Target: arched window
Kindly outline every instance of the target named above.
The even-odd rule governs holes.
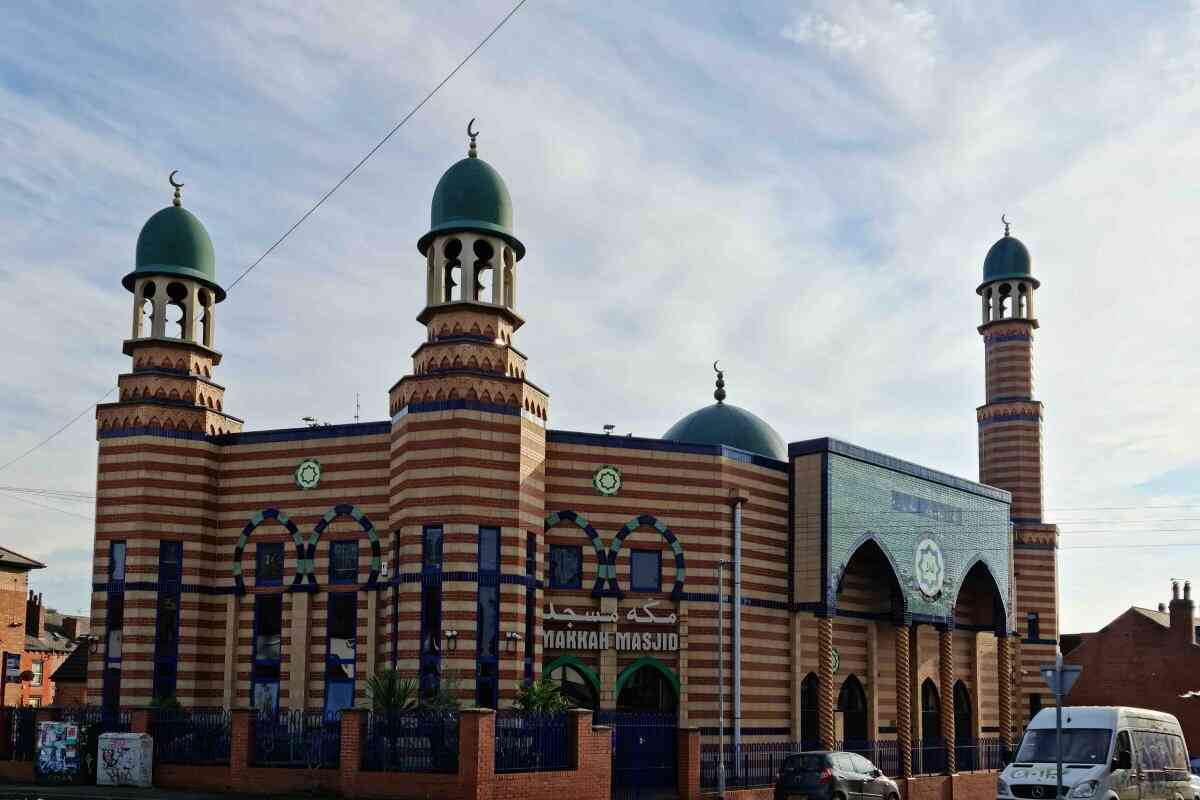
[[[177,282],[171,282],[167,288],[168,299],[166,323],[167,321],[166,335],[181,339],[191,339],[191,331],[186,330],[187,318],[187,287]]]
[[[958,770],[976,770],[976,751],[973,746],[974,734],[972,704],[969,690],[963,681],[959,679],[954,686],[954,708],[956,759]]]
[[[456,238],[451,238],[444,243],[443,250],[443,255],[445,259],[443,270],[443,295],[442,302],[448,303],[453,301],[453,290],[458,284],[456,278],[461,277],[461,262],[459,258],[462,251],[462,242]]]
[[[142,294],[142,299],[140,308],[139,337],[150,337],[154,335],[153,323],[154,311],[154,298],[157,287],[153,281],[148,281],[143,285]]]
[[[576,665],[569,663],[563,663],[546,672],[546,677],[558,685],[562,692],[571,702],[574,707],[580,708],[595,709],[599,707],[599,699],[597,691],[591,680]]]
[[[818,675],[810,672],[803,680],[801,685],[800,706],[801,740],[803,749],[819,749],[819,741],[818,705],[819,701],[818,684]]]
[[[1001,319],[1012,316],[1011,309],[1012,295],[1012,288],[1010,284],[1006,283],[1000,285],[999,290],[998,306],[996,318]]]
[[[631,673],[621,686],[617,701],[617,710],[669,713],[676,711],[678,702],[677,694],[674,685],[661,670],[649,664],[644,664]]]
[[[473,289],[472,299],[477,301],[490,302],[492,275],[494,250],[490,242],[485,239],[476,239],[473,245],[473,250],[476,257],[474,264],[475,283]],[[485,273],[488,277],[488,284],[484,284]]]
[[[921,685],[921,718],[922,724],[921,729],[923,742],[935,742],[940,740],[941,730],[940,700],[937,688],[933,681],[927,678]]]
[[[211,318],[212,304],[212,297],[207,290],[201,289],[198,294],[199,306],[197,310],[198,320],[198,341],[207,347],[212,347],[212,322]]]
[[[867,709],[865,693],[860,681],[854,675],[850,675],[843,683],[838,697],[837,710],[842,720],[842,739],[848,749],[855,745],[860,745],[869,740]]]

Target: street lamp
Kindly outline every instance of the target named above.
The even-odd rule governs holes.
[[[443,638],[446,644],[445,649],[451,651],[455,651],[457,648],[457,644],[458,630],[448,629],[443,632]]]
[[[505,631],[505,651],[511,653],[516,652],[517,648],[517,643],[523,640],[523,638],[521,634],[515,631]]]

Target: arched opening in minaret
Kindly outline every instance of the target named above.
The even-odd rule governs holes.
[[[1018,291],[1016,305],[1016,312],[1015,316],[1024,319],[1030,316],[1029,312],[1028,301],[1029,297],[1027,284],[1022,283],[1018,285]]]
[[[503,293],[503,302],[504,306],[511,309],[514,305],[515,292],[514,275],[514,265],[515,263],[514,254],[511,248],[505,247],[503,250],[503,281],[502,285]]]
[[[153,336],[154,298],[156,287],[154,281],[148,281],[143,284],[141,305],[139,309],[139,329],[137,338]]]
[[[454,289],[459,283],[461,279],[461,263],[460,258],[462,251],[462,242],[456,238],[450,238],[444,243],[443,248],[444,263],[443,268],[443,293],[442,302],[448,303],[454,300]]]
[[[208,291],[202,289],[198,294],[200,307],[198,311],[199,317],[198,327],[199,333],[199,341],[203,343],[207,348],[212,346],[213,327],[212,324],[212,296]]]
[[[999,297],[998,295],[997,319],[1003,319],[1011,316],[1012,286],[1007,283],[1003,283],[998,289]]]
[[[992,311],[992,299],[993,295],[992,290],[990,287],[982,291],[982,323],[986,324],[991,321]]]
[[[171,282],[167,288],[168,301],[166,309],[166,334],[175,338],[184,339],[190,338],[186,329],[187,316],[185,306],[187,295],[187,289],[183,284],[176,282]]]
[[[485,239],[476,239],[473,245],[473,251],[476,258],[474,262],[474,282],[472,299],[481,302],[491,302],[492,286],[494,279],[493,266],[494,250],[490,242]]]

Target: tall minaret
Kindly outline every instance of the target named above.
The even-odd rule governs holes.
[[[1017,704],[1013,716],[1018,726],[1043,704],[1050,705],[1037,666],[1054,661],[1058,631],[1057,566],[1058,535],[1056,526],[1043,521],[1043,492],[1042,403],[1034,399],[1033,352],[1034,331],[1039,327],[1034,297],[1040,282],[1032,275],[1030,255],[1026,247],[1009,233],[1009,223],[1005,221],[1004,236],[993,245],[985,259],[982,284],[976,289],[982,300],[982,323],[978,329],[984,340],[986,363],[986,404],[978,408],[980,481],[1012,492],[1015,627],[1019,634],[1018,653],[1014,660]]]
[[[400,574],[420,574],[421,581],[400,584],[401,623],[395,650],[399,670],[418,677],[423,691],[431,692],[452,678],[464,700],[486,708],[510,703],[522,681],[540,674],[540,643],[531,636],[542,602],[533,575],[541,557],[547,394],[526,380],[527,357],[513,346],[513,337],[524,321],[516,312],[518,265],[526,250],[512,231],[512,204],[505,182],[494,168],[477,156],[476,135],[468,125],[469,153],[445,171],[432,196],[430,229],[416,244],[425,261],[427,289],[424,308],[416,318],[427,327],[425,339],[413,353],[413,371],[392,386],[391,528],[399,532]],[[527,575],[526,583],[499,582],[501,566]]]
[[[224,412],[224,387],[213,381],[213,371],[221,361],[221,354],[213,348],[215,336],[215,305],[225,299],[225,292],[216,281],[213,245],[200,219],[182,207],[181,183],[176,183],[172,172],[170,180],[174,190],[173,203],[157,212],[143,226],[136,244],[135,269],[122,279],[123,286],[133,294],[131,335],[123,344],[123,352],[132,359],[131,371],[118,376],[119,400],[97,407],[98,435],[127,435],[138,432],[216,435],[241,431],[242,421]]]

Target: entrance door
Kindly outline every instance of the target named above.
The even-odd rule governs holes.
[[[618,681],[617,711],[597,711],[596,719],[613,728],[613,756],[612,785],[614,798],[673,796],[677,782],[677,689],[662,668],[652,663],[644,663]]]
[[[954,688],[954,706],[956,761],[957,769],[971,771],[976,769],[977,757],[974,738],[973,718],[970,695],[963,681],[957,681]]]

